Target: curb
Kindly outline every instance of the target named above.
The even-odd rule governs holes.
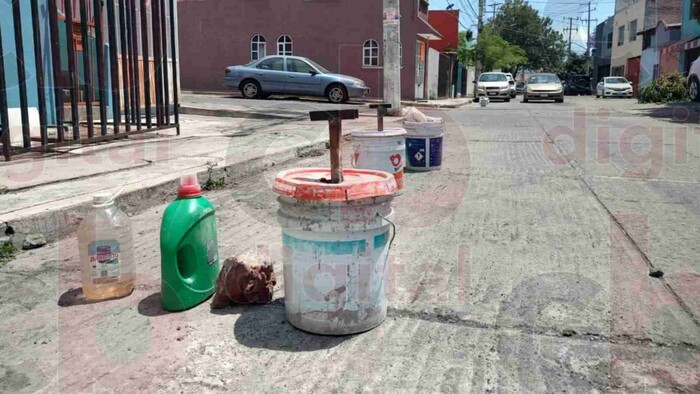
[[[18,234],[32,234],[39,233],[43,234],[49,243],[72,236],[91,207],[90,201],[54,210],[49,210],[30,216],[14,219],[7,223]],[[290,148],[273,154],[261,156],[245,161],[221,167],[214,168],[211,173],[211,177],[225,178],[225,183],[222,189],[232,186],[238,179],[248,177],[272,167],[282,164],[286,164],[306,157],[323,154],[327,147],[327,140]],[[131,217],[153,207],[167,203],[173,200],[179,183],[179,177],[167,181],[127,192],[119,196],[116,200],[116,204]],[[210,175],[207,168],[197,172],[197,176],[203,186]]]
[[[273,114],[264,112],[254,112],[241,110],[209,109],[193,107],[181,106],[180,109],[180,114],[204,116],[221,117],[270,120],[271,119],[300,120],[307,116],[293,112],[289,112],[277,111]]]

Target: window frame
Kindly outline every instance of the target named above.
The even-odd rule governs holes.
[[[290,35],[285,34],[281,34],[278,38],[276,42],[277,44],[277,56],[293,56],[293,40]],[[286,49],[286,45],[289,45],[289,49],[288,54]],[[284,50],[280,51],[280,46],[282,45]],[[284,40],[285,41],[280,41],[284,38],[288,39],[288,41]]]
[[[362,49],[362,62],[363,68],[372,68],[379,67],[379,45],[377,40],[371,38],[366,40],[363,44]],[[376,49],[376,55],[371,54],[373,49]]]
[[[624,45],[625,41],[625,27],[624,25],[618,27],[618,36],[617,45],[618,47]]]
[[[251,37],[250,46],[250,57],[251,61],[255,61],[260,60],[267,56],[267,45],[266,38],[261,34],[256,34]],[[260,47],[261,43],[263,46],[262,57],[261,54]],[[257,49],[253,50],[253,44],[257,44]],[[253,57],[254,52],[258,58]],[[256,38],[258,39],[256,42]],[[259,40],[262,39],[262,41]]]
[[[629,22],[629,42],[635,42],[637,39],[637,31],[638,23],[637,19],[636,19]],[[634,22],[634,32],[632,28]]]

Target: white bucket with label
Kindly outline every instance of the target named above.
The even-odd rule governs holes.
[[[385,320],[387,308],[385,290],[388,272],[388,254],[394,234],[390,220],[393,214],[391,205],[396,189],[395,180],[390,173],[367,170],[343,170],[344,182],[337,184],[324,183],[321,179],[330,179],[330,171],[326,169],[296,169],[279,173],[272,189],[280,195],[278,217],[282,228],[285,300],[286,315],[289,322],[297,328],[317,334],[334,335],[352,334],[372,329]]]
[[[377,170],[387,172],[394,175],[399,190],[403,189],[403,184],[405,161],[405,140],[406,130],[402,128],[394,128],[381,131],[375,130],[368,130],[354,131],[351,135],[353,143],[353,154],[351,160],[352,168]]]
[[[406,168],[416,171],[428,171],[441,169],[443,148],[443,141],[445,129],[444,120],[439,122],[414,122],[404,121],[404,127],[407,131],[406,140]]]

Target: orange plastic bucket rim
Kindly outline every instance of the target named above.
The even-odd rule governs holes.
[[[343,183],[333,184],[322,181],[331,179],[330,168],[302,168],[283,171],[278,174],[273,185],[273,190],[280,195],[302,201],[337,202],[354,201],[385,196],[394,196],[398,189],[394,175],[382,171],[359,169],[343,169]]]

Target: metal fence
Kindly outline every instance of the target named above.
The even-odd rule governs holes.
[[[12,0],[12,28],[0,26],[0,139],[5,160],[9,161],[12,154],[33,151],[45,151],[58,146],[99,142],[162,129],[176,128],[179,135],[176,4],[174,0]],[[14,65],[8,54],[13,51],[2,49],[2,34],[13,32],[16,58],[16,70],[9,74],[8,64]],[[25,57],[25,47],[29,42],[33,47],[33,57]],[[32,40],[24,37],[27,26],[31,26]],[[38,111],[38,123],[29,118]],[[35,99],[30,107],[29,93]],[[10,111],[21,123],[12,119]],[[9,20],[0,18],[0,24]]]

